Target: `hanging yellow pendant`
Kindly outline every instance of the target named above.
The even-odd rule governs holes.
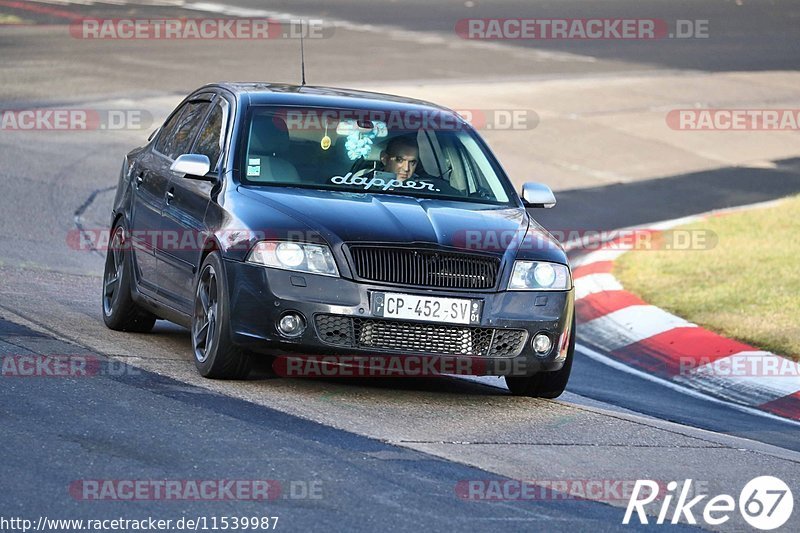
[[[332,143],[331,138],[328,136],[327,131],[327,123],[326,121],[325,128],[325,134],[321,140],[320,144],[322,149],[327,151],[330,147]]]

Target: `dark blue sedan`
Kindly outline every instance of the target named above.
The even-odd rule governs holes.
[[[514,394],[555,398],[563,392],[569,377],[575,342],[574,295],[571,273],[564,250],[527,212],[525,207],[552,207],[556,202],[548,186],[525,183],[520,198],[484,141],[456,112],[429,103],[388,95],[330,88],[259,83],[227,83],[205,86],[185,98],[144,146],[126,155],[113,208],[102,299],[104,323],[114,330],[148,332],[159,318],[190,328],[194,360],[202,376],[238,380],[247,376],[254,358],[298,358],[323,356],[349,364],[361,356],[370,361],[458,361],[468,373],[503,375]]]

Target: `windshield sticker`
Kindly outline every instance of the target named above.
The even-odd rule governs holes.
[[[261,175],[261,169],[260,165],[254,166],[248,165],[247,168],[247,176],[250,177],[257,177]]]
[[[335,176],[331,178],[331,182],[338,185],[351,185],[362,186],[365,191],[373,188],[380,188],[385,191],[396,188],[402,189],[425,190],[435,192],[440,192],[440,189],[434,187],[434,184],[422,181],[407,180],[402,182],[396,179],[385,179],[376,176],[369,179],[362,176],[354,176],[351,172],[343,176]],[[380,174],[392,176],[395,174],[380,172]]]
[[[260,158],[249,158],[248,161],[248,165],[257,166],[261,165],[260,164]]]

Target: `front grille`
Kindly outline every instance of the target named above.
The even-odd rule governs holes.
[[[359,318],[336,315],[317,315],[315,321],[318,334],[321,340],[327,344],[348,348],[375,349],[383,351],[397,351],[444,355],[459,355],[501,357],[512,357],[520,354],[528,337],[526,330],[502,329],[434,324]]]
[[[356,274],[361,279],[392,284],[457,289],[490,289],[494,287],[500,264],[500,258],[482,255],[422,249],[394,248],[387,248],[375,246],[350,246],[349,251],[353,261]]]

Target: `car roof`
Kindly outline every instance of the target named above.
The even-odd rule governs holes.
[[[232,93],[239,99],[250,105],[300,105],[314,107],[320,107],[368,109],[372,108],[387,109],[424,109],[454,113],[451,109],[426,101],[382,93],[323,86],[297,85],[263,82],[222,82],[204,86],[195,93],[214,88],[222,88]]]

